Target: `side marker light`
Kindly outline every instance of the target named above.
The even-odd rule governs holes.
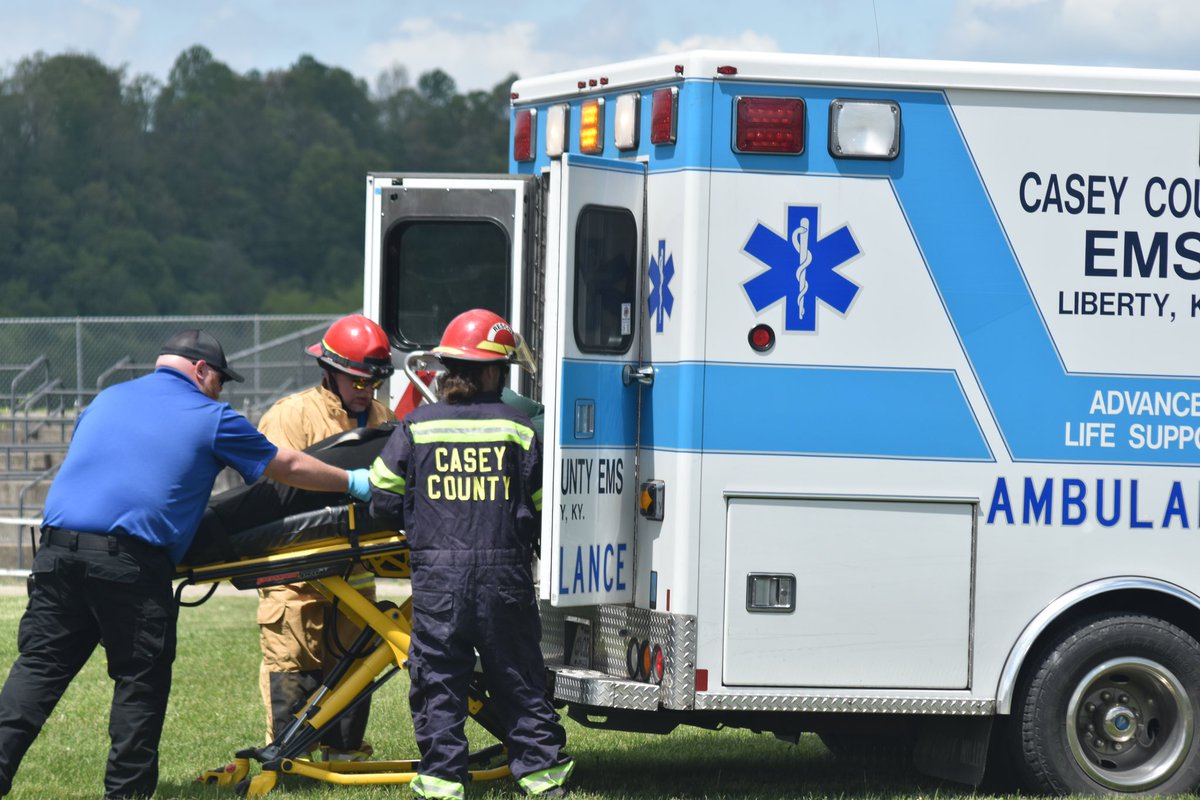
[[[761,353],[769,352],[773,347],[775,343],[775,335],[773,329],[768,325],[764,324],[760,324],[753,327],[748,334],[748,342],[752,350]]]

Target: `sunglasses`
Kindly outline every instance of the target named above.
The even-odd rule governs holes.
[[[365,378],[356,378],[352,380],[353,388],[361,391],[369,388],[375,390],[382,386],[384,379],[382,378],[369,379]]]

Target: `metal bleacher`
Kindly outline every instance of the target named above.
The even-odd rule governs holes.
[[[52,377],[49,359],[43,355],[26,364],[0,364],[0,384],[6,391],[0,403],[0,518],[8,523],[0,525],[0,569],[27,569],[29,557],[28,531],[40,513],[46,490],[66,452],[75,415],[75,396],[67,397],[60,379]]]
[[[47,355],[38,355],[27,363],[0,363],[0,575],[26,572],[32,559],[31,536],[40,521],[41,510],[50,485],[67,452],[77,417],[96,394],[107,386],[145,374],[153,368],[153,363],[141,363],[126,355],[116,359],[106,368],[97,370],[94,387],[64,386]],[[275,400],[315,381],[316,375],[308,360],[279,354],[299,351],[328,325],[323,320],[282,336],[230,354],[230,360],[246,377],[245,384],[228,384],[222,398],[254,423]],[[231,487],[232,481],[222,476],[215,491]]]

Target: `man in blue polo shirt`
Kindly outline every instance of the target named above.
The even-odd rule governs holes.
[[[21,760],[68,685],[99,643],[104,646],[114,689],[109,725],[111,744],[105,779],[105,798],[149,797],[155,792],[158,774],[158,744],[165,716],[176,646],[176,606],[170,586],[176,564],[190,546],[219,470],[231,466],[250,484],[263,475],[291,486],[325,492],[347,491],[359,499],[370,499],[366,470],[344,471],[296,450],[275,447],[227,404],[218,401],[224,382],[243,378],[229,366],[220,343],[208,333],[195,329],[181,332],[165,343],[152,374],[103,390],[80,416],[66,459],[50,489],[44,508],[42,546],[35,556],[30,600],[18,630],[19,655],[0,693],[0,794],[7,793]]]

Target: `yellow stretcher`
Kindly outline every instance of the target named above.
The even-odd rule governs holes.
[[[239,796],[261,798],[275,787],[281,773],[342,785],[403,784],[415,779],[420,760],[380,761],[314,761],[309,758],[325,730],[406,666],[411,629],[411,600],[398,605],[389,601],[371,602],[343,578],[359,562],[379,577],[406,578],[410,576],[407,540],[401,531],[379,529],[359,504],[291,516],[272,527],[272,544],[278,543],[279,528],[304,532],[288,538],[286,548],[266,555],[245,557],[223,563],[179,567],[177,597],[187,585],[212,585],[208,595],[191,605],[205,601],[220,581],[229,580],[237,589],[251,589],[304,581],[338,604],[340,611],[364,629],[325,681],[295,715],[294,721],[267,746],[240,750],[230,765],[200,774],[199,782],[233,787]],[[471,754],[470,781],[494,780],[510,775],[502,743]],[[472,684],[468,707],[475,720],[500,741],[502,736],[486,707],[486,690],[479,675]],[[237,535],[243,551],[253,551],[254,530]],[[250,777],[251,762],[261,763],[260,774]]]

